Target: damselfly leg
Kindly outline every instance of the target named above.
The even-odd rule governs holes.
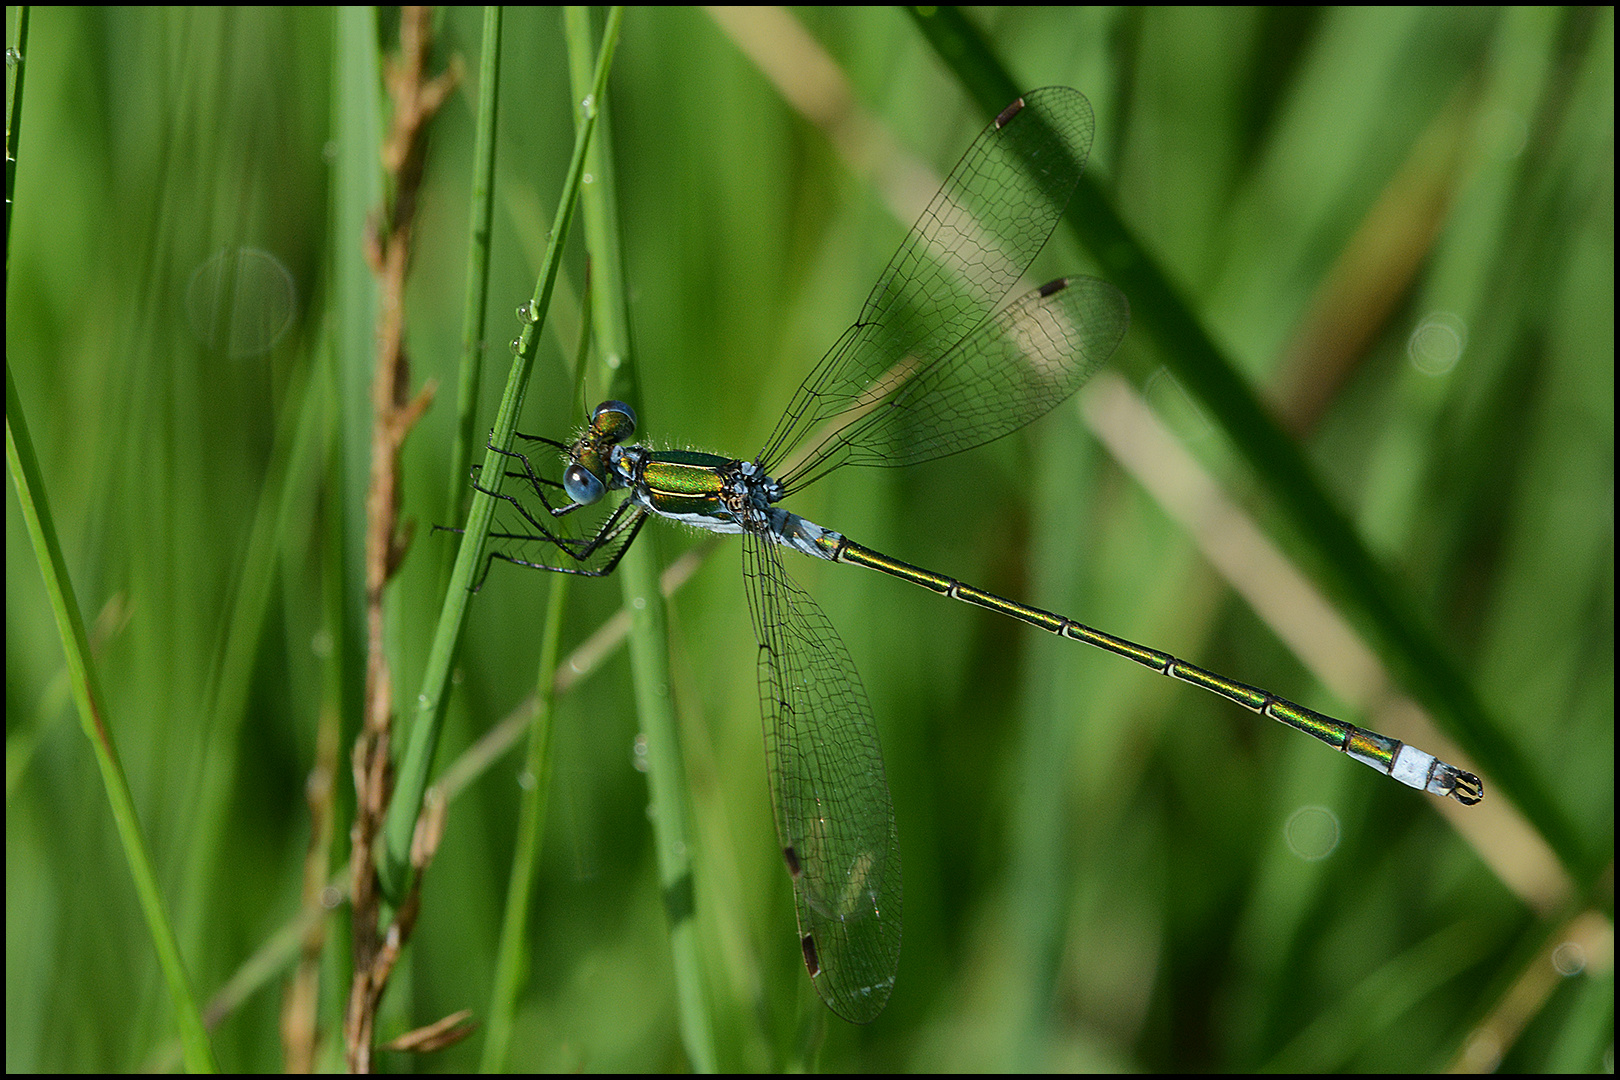
[[[496,558],[521,567],[591,577],[610,575],[644,523],[648,514],[633,502],[621,502],[589,536],[569,536],[557,524],[547,524],[515,495],[479,484],[481,465],[472,468],[474,490],[488,495],[514,509],[523,523],[511,528],[498,528],[489,532],[490,549],[486,553],[483,566],[472,589],[479,590]],[[521,464],[521,470],[506,470],[505,477],[523,482],[552,519],[559,519],[583,507],[574,501],[558,507],[547,497],[547,488],[566,493],[565,484],[542,475],[524,453],[492,446],[488,448]],[[567,560],[561,564],[545,561],[544,557],[526,558],[502,547],[525,544],[538,546],[539,551],[556,550]],[[518,433],[517,437],[568,452],[570,446],[545,437]]]

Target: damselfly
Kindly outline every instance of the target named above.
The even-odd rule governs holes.
[[[901,938],[901,873],[894,813],[871,709],[850,656],[822,610],[789,578],[781,550],[870,568],[1117,654],[1296,728],[1410,786],[1473,805],[1483,796],[1479,778],[1405,745],[1151,649],[889,557],[786,510],[780,501],[845,464],[896,466],[923,462],[976,447],[1022,428],[1071,396],[1114,351],[1128,327],[1128,302],[1115,286],[1084,275],[1054,280],[1002,305],[1044,246],[1078,183],[1093,139],[1093,110],[1079,91],[1055,86],[1032,92],[1007,107],[973,142],[880,277],[859,317],[804,381],[765,446],[753,460],[627,445],[637,423],[630,405],[610,400],[595,407],[588,428],[572,442],[520,436],[561,451],[567,462],[561,482],[542,476],[525,454],[505,450],[516,478],[544,509],[493,488],[481,488],[521,514],[521,529],[490,534],[497,545],[532,540],[557,554],[558,565],[493,548],[488,557],[538,569],[592,576],[608,575],[653,514],[717,533],[742,533],[744,575],[759,652],[761,706],[776,829],[795,894],[802,955],[816,991],[834,1012],[852,1022],[870,1022],[883,1010],[894,985]],[[558,520],[621,489],[628,494],[589,535],[570,535]]]

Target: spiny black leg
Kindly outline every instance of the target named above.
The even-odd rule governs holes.
[[[516,437],[528,441],[542,443],[564,453],[570,451],[570,444],[558,441],[545,436],[527,434],[520,432],[515,432]]]
[[[473,483],[474,490],[483,493],[512,505],[530,526],[539,534],[530,539],[549,541],[573,555],[569,545],[582,543],[580,541],[558,536],[535,518],[515,496],[481,486],[475,476]],[[576,555],[575,558],[583,558],[583,555]],[[556,511],[552,511],[553,515],[557,517]]]
[[[516,496],[480,485],[481,466],[471,467],[473,489],[512,506],[533,532],[490,532],[489,540],[551,544],[574,565],[561,565],[521,558],[503,551],[486,551],[483,567],[471,589],[480,590],[494,559],[533,569],[591,577],[607,576],[614,570],[647,517],[646,510],[630,501],[621,502],[589,538],[570,537],[552,529]],[[562,484],[539,474],[523,452],[498,448],[491,443],[487,448],[522,465],[521,471],[514,469],[504,471],[505,477],[520,481],[540,500],[550,518],[559,518],[582,507],[571,500],[561,508],[552,503],[545,488],[567,491]],[[540,436],[517,433],[517,437],[567,452],[571,445]],[[606,562],[596,567],[584,565],[599,553],[606,553]]]
[[[544,477],[506,469],[502,475],[508,478],[522,481],[530,487],[552,517],[560,517],[579,508],[577,504],[570,504],[560,509],[553,506],[540,485],[563,490],[563,484]],[[471,475],[475,490],[487,491],[478,485],[477,481],[481,474],[482,465],[476,465],[471,468]]]
[[[487,448],[505,457],[514,458],[522,463],[523,469],[521,473],[508,471],[506,475],[515,479],[523,479],[535,493],[552,517],[561,517],[579,508],[578,504],[571,502],[561,507],[555,507],[546,496],[544,487],[562,489],[564,485],[539,475],[533,467],[527,456],[518,451],[502,449],[491,444],[487,444]],[[559,445],[548,440],[544,440],[553,445]],[[526,438],[538,438],[529,436],[522,436]]]
[[[522,559],[504,552],[492,550],[487,552],[483,569],[470,591],[478,591],[487,577],[492,561],[497,558],[525,568],[590,577],[605,577],[612,573],[647,519],[646,512],[627,503],[620,506],[591,540],[578,552],[553,540],[554,545],[571,558],[582,563],[597,551],[619,542],[612,549],[607,562],[598,568],[559,566]],[[546,538],[519,533],[490,533],[490,540],[540,541]],[[626,510],[634,511],[627,517]]]
[[[621,503],[607,519],[592,538],[575,550],[565,547],[565,551],[577,560],[583,562],[605,546],[611,544],[627,528],[631,528],[629,536],[616,554],[612,556],[604,572],[611,572],[623,550],[635,536],[646,516],[646,511],[635,504],[627,501]]]

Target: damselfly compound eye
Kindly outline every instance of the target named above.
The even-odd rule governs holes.
[[[593,504],[602,498],[606,489],[603,481],[581,465],[576,463],[569,465],[564,474],[563,483],[564,491],[574,503],[581,505]]]
[[[636,416],[631,406],[621,401],[611,400],[600,403],[593,412],[592,429],[612,442],[618,442],[629,438],[634,432],[636,425]]]

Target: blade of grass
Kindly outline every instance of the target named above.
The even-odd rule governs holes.
[[[205,699],[210,703],[210,729],[228,744],[236,744],[249,714],[255,661],[262,646],[281,547],[302,545],[305,537],[294,534],[309,524],[307,515],[300,520],[295,509],[311,481],[323,410],[319,394],[310,392],[312,357],[300,352],[292,370],[285,407],[282,411],[229,609],[216,667]],[[197,778],[197,835],[190,849],[176,904],[183,917],[204,908],[209,885],[219,872],[228,843],[229,802],[240,791],[235,756],[208,756]],[[188,948],[201,948],[205,922],[189,918]]]
[[[462,317],[462,343],[458,387],[456,437],[451,441],[446,505],[451,519],[460,517],[470,489],[467,481],[475,431],[483,360],[484,325],[487,312],[496,154],[496,124],[498,117],[502,7],[493,5],[485,7],[479,76],[473,182],[470,203],[468,270]],[[447,580],[453,566],[453,546],[444,545],[440,580]]]
[[[403,896],[408,877],[410,845],[442,724],[445,695],[456,645],[467,617],[475,578],[494,513],[494,499],[488,495],[475,495],[433,639],[406,751],[400,763],[393,800],[389,810],[379,871],[384,891],[395,900]],[[584,110],[545,257],[530,305],[533,318],[522,331],[493,429],[482,473],[499,481],[504,471],[500,453],[510,447],[535,357],[539,332],[546,314],[581,185],[585,155],[595,128],[597,109]],[[605,88],[623,12],[616,7],[609,17],[594,77],[596,101]]]
[[[570,576],[557,574],[551,582],[540,648],[538,686],[528,718],[529,740],[523,772],[514,849],[498,947],[481,1072],[506,1072],[517,1001],[532,950],[527,932],[531,897],[544,834],[552,776],[556,695],[554,681]]]
[[[25,82],[23,65],[27,56],[31,6],[21,6],[19,14],[17,39],[15,49],[17,73],[8,114],[7,141],[5,224],[6,264],[9,269],[9,244],[15,187],[17,153],[21,138]]]
[[[154,864],[144,841],[129,787],[119,759],[79,607],[57,536],[19,394],[7,365],[7,464],[54,612],[83,729],[94,751],[139,901],[168,986],[182,1040],[186,1067],[192,1071],[218,1071],[162,893],[158,886]]]
[[[542,630],[536,689],[523,711],[529,735],[518,814],[505,906],[497,949],[487,1032],[481,1063],[482,1072],[506,1072],[517,1001],[527,970],[525,960],[532,952],[528,932],[530,906],[551,791],[555,724],[556,672],[564,613],[571,575],[551,575],[546,615]],[[581,319],[574,371],[583,373],[590,343],[590,321]],[[578,49],[570,36],[570,52],[581,64],[589,64],[588,50]],[[588,308],[591,296],[591,279],[587,272],[583,302]],[[443,782],[448,788],[448,770]]]
[[[714,1025],[703,983],[692,856],[694,846],[685,780],[687,776],[673,704],[666,612],[651,543],[630,546],[617,571],[631,623],[629,638],[633,685],[641,727],[646,743],[660,883],[669,928],[682,1040],[694,1071],[716,1071]],[[608,396],[628,400],[639,409],[629,323],[610,140],[606,132],[589,154],[593,181],[585,196],[585,230],[596,281],[591,312]],[[586,72],[576,58],[588,55],[589,21],[584,9],[569,8],[566,23],[575,62],[571,73],[577,93],[584,89]],[[598,112],[607,112],[602,86],[593,91]]]

